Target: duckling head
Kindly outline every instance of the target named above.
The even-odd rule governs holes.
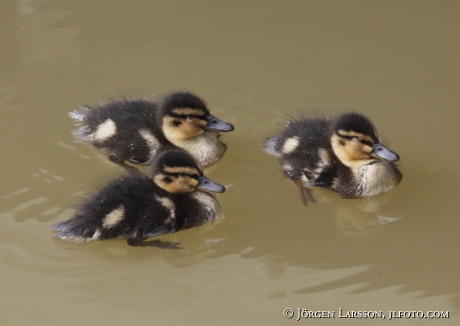
[[[154,183],[159,187],[169,193],[174,194],[184,194],[199,190],[221,193],[225,191],[225,187],[212,181],[206,177],[205,177],[195,161],[189,154],[182,150],[171,150],[159,154],[152,163],[152,178]]]
[[[381,161],[388,162],[395,162],[399,160],[399,155],[387,149],[384,145],[380,143],[375,126],[368,118],[361,114],[357,113],[348,113],[338,117],[333,127],[331,139],[332,149],[340,161],[345,165],[352,168],[358,168],[364,164],[370,164]]]
[[[182,142],[193,137],[201,135],[205,130],[222,131],[232,131],[234,128],[232,124],[223,121],[210,114],[209,110],[203,100],[197,96],[189,92],[176,92],[165,97],[161,104],[162,126],[163,131],[167,139],[178,146]]]

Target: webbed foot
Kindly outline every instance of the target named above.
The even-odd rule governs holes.
[[[312,190],[308,188],[305,188],[300,181],[297,181],[296,184],[301,198],[304,205],[305,206],[307,207],[309,202],[313,203],[317,203],[312,194]]]

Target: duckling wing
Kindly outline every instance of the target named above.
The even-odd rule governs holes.
[[[309,171],[305,170],[302,170],[303,176],[301,176],[301,180],[303,181],[306,186],[318,186],[323,184],[323,182],[321,180],[321,175],[319,174],[313,173]]]
[[[320,173],[315,173],[305,170],[302,171],[303,175],[303,177],[301,177],[305,183],[306,186],[314,186],[327,187],[331,186],[331,185],[333,181],[333,174],[327,169],[323,170],[322,169]]]

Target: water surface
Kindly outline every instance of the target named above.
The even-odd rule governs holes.
[[[458,2],[382,1],[179,1],[97,2],[69,1],[11,1],[3,4],[0,14],[1,67],[0,84],[0,131],[2,139],[3,163],[0,191],[0,260],[2,275],[0,282],[0,319],[3,325],[101,325],[152,324],[287,325],[297,323],[281,314],[285,308],[319,311],[362,310],[383,311],[449,311],[450,319],[393,319],[392,324],[417,325],[457,325],[460,311],[459,218],[460,211],[458,162],[460,83]],[[49,226],[72,216],[74,206],[100,185],[122,172],[91,148],[75,141],[69,132],[75,128],[67,112],[119,94],[138,94],[151,97],[177,89],[188,89],[204,97],[214,115],[237,126],[234,132],[223,135],[228,148],[225,158],[207,174],[218,183],[235,184],[219,197],[225,218],[220,222],[166,236],[163,240],[178,241],[184,249],[175,251],[130,247],[122,240],[75,245],[54,238]],[[343,199],[330,191],[314,189],[318,204],[304,208],[292,182],[285,180],[275,160],[260,149],[264,139],[280,131],[284,116],[300,110],[341,112],[354,109],[369,115],[390,147],[401,155],[402,183],[394,190],[372,202]],[[336,317],[331,319],[298,321],[319,325],[355,325],[356,320]],[[378,319],[361,321],[367,325],[389,322]]]

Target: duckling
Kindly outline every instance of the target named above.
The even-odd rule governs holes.
[[[335,191],[348,198],[374,196],[388,191],[396,186],[402,180],[402,175],[395,163],[399,159],[399,155],[386,148],[379,140],[375,126],[367,117],[359,113],[353,112],[327,118],[320,115],[308,117],[304,115],[287,121],[285,130],[281,133],[265,140],[263,147],[266,152],[277,157],[286,176],[293,180],[297,184],[305,206],[309,202],[315,202],[309,189],[304,187],[317,186],[328,188]]]
[[[174,248],[175,244],[170,247],[160,240],[144,241],[145,239],[201,225],[219,218],[220,210],[218,202],[211,192],[221,193],[225,191],[225,187],[216,183],[205,177],[192,156],[179,148],[161,153],[155,157],[151,165],[152,177],[134,174],[117,178],[91,196],[79,206],[75,215],[71,218],[53,225],[52,229],[56,231],[59,238],[79,243],[95,240],[117,239],[126,238],[129,245],[134,246],[156,246],[166,248]]]
[[[220,160],[226,150],[226,145],[219,140],[219,131],[225,132],[234,130],[233,125],[223,121],[210,114],[209,110],[203,100],[190,92],[183,91],[170,94],[163,98],[159,103],[144,99],[123,99],[100,105],[94,108],[83,106],[80,111],[73,111],[69,114],[81,127],[73,132],[76,138],[87,141],[100,150],[108,155],[109,159],[117,164],[127,161],[137,164],[149,165],[154,156],[161,151],[178,147],[190,152],[201,167],[208,167]]]

